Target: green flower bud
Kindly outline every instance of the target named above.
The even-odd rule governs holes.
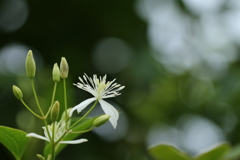
[[[61,121],[63,121],[66,122],[66,120],[67,120],[67,127],[70,127],[71,124],[71,118],[69,118],[69,113],[70,113],[70,111],[72,108],[68,108],[67,111],[65,111],[62,113],[62,116],[61,116]],[[66,112],[67,112],[67,117],[66,117]],[[67,118],[67,119],[66,119]]]
[[[65,111],[66,112],[65,110],[62,114],[61,120],[67,121],[66,120],[66,116],[65,113],[66,115]],[[67,116],[69,117],[70,110],[73,108],[68,108],[67,111]]]
[[[16,87],[18,86],[13,85],[12,88],[14,94],[17,99],[22,99],[23,97],[22,90],[21,92],[20,88]]]
[[[36,69],[36,65],[34,60],[33,55],[31,50],[30,49],[27,55],[27,57],[25,63],[27,77],[31,78],[35,77]]]
[[[45,160],[45,156],[44,158],[41,154],[37,154],[37,156],[39,159],[40,160]]]
[[[69,67],[67,62],[65,58],[66,57],[62,57],[60,65],[60,70],[61,78],[66,79],[68,77]]]
[[[60,80],[60,71],[58,66],[57,63],[55,63],[53,69],[52,73],[53,81],[55,82],[59,82]]]
[[[60,103],[58,101],[54,101],[56,102],[54,103],[52,108],[50,117],[53,122],[56,121],[57,121],[59,115],[60,109]]]
[[[109,120],[110,116],[108,115],[103,115],[94,120],[93,125],[96,127],[98,127],[104,124]]]

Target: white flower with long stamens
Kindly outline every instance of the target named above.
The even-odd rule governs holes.
[[[64,144],[77,144],[82,143],[87,141],[87,139],[81,139],[69,141],[62,141],[59,139],[64,137],[61,137],[65,134],[66,130],[66,123],[65,119],[62,118],[59,122],[52,123],[52,124],[47,126],[48,128],[48,132],[49,130],[50,137],[48,136],[47,129],[44,125],[44,127],[41,128],[43,128],[45,137],[37,134],[35,133],[30,133],[25,136],[30,137],[32,137],[40,139],[47,141],[51,143],[51,139],[53,132],[53,125],[55,125],[54,128],[54,142],[60,141],[59,142],[59,143]],[[68,122],[68,127],[70,124],[70,122]],[[64,115],[64,113],[62,117],[66,116]]]
[[[79,77],[80,82],[76,84],[73,85],[75,85],[79,88],[84,90],[90,93],[95,97],[91,98],[90,98],[82,102],[73,108],[72,109],[70,112],[69,116],[72,116],[72,114],[76,109],[78,112],[78,113],[82,111],[85,108],[91,103],[96,100],[99,101],[100,104],[104,112],[108,115],[110,115],[110,122],[115,129],[117,125],[117,121],[119,117],[119,113],[118,112],[112,105],[102,99],[114,97],[120,95],[119,91],[123,89],[126,86],[122,86],[119,84],[113,82],[116,80],[106,82],[106,74],[103,78],[101,77],[98,79],[96,75],[93,75],[93,78],[89,77],[85,74],[83,75],[83,79]]]

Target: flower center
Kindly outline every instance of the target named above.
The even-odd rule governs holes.
[[[97,93],[96,97],[97,99],[101,99],[103,95],[104,91],[105,87],[106,89],[106,84],[104,82],[100,82],[97,89]]]

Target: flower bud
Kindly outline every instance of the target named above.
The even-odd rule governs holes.
[[[94,120],[93,125],[96,127],[98,127],[104,124],[109,120],[110,116],[108,115],[103,115]]]
[[[61,120],[67,121],[66,120],[66,112],[65,110],[62,114]],[[69,116],[70,110],[73,108],[69,108],[68,107],[67,112],[68,118]]]
[[[14,94],[17,99],[22,99],[23,97],[22,90],[21,92],[20,88],[16,87],[18,86],[13,85],[12,88]]]
[[[66,79],[68,76],[69,67],[67,62],[65,58],[66,57],[62,57],[60,65],[60,70],[61,78]]]
[[[45,156],[44,158],[41,154],[37,154],[37,156],[39,159],[40,160],[45,160]]]
[[[53,69],[52,73],[53,81],[55,82],[59,82],[60,80],[60,71],[58,66],[57,63],[55,63]]]
[[[60,109],[60,103],[58,101],[54,101],[56,102],[54,103],[52,108],[50,117],[53,122],[56,121],[57,121],[59,115]]]
[[[31,78],[35,77],[36,69],[36,65],[34,60],[33,55],[31,50],[30,49],[27,55],[27,57],[25,63],[27,77]]]
[[[69,118],[69,116],[70,110],[73,108],[68,108],[66,112],[65,110],[62,114],[61,119],[61,121],[66,122],[67,120],[67,126],[68,128],[71,124],[71,118]],[[67,116],[66,118],[66,113],[67,112]]]

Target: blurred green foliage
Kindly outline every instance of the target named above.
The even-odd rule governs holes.
[[[172,146],[166,145],[160,145],[153,147],[149,149],[149,154],[157,160],[171,160],[175,159],[184,160],[219,160],[228,159],[228,158],[232,159],[233,157],[229,158],[231,157],[226,158],[226,154],[227,155],[231,152],[229,144],[225,143],[223,144],[221,144],[213,148],[209,149],[203,153],[196,157],[192,157],[187,155],[184,153],[183,153]]]
[[[240,106],[240,64],[238,59],[230,63],[223,75],[216,78],[202,78],[195,75],[201,75],[202,71],[196,69],[192,72],[188,71],[178,74],[173,73],[153,56],[155,51],[151,48],[148,32],[149,24],[140,18],[136,12],[137,0],[80,0],[60,1],[21,0],[26,6],[27,17],[22,26],[12,32],[2,24],[11,22],[0,20],[0,60],[4,58],[6,47],[15,47],[18,52],[16,45],[21,45],[27,51],[31,49],[35,56],[37,66],[36,85],[41,104],[47,112],[53,87],[51,77],[52,67],[55,62],[60,63],[61,57],[65,56],[70,67],[69,78],[67,79],[69,107],[72,107],[90,96],[71,85],[78,82],[78,77],[84,73],[101,75],[108,74],[109,81],[116,78],[118,83],[126,86],[121,95],[113,100],[120,108],[120,118],[126,116],[126,122],[121,125],[127,127],[126,132],[115,141],[107,140],[94,133],[89,133],[82,136],[90,141],[83,144],[69,146],[59,155],[58,160],[71,159],[125,160],[144,160],[151,159],[147,152],[147,148],[153,142],[159,142],[156,133],[152,140],[151,136],[156,127],[166,125],[172,127],[174,131],[172,140],[177,139],[179,147],[190,154],[197,154],[187,147],[189,129],[185,121],[187,116],[194,116],[215,127],[214,132],[221,136],[216,141],[227,141],[233,145],[240,144],[240,125],[239,120]],[[0,62],[6,66],[0,68],[0,102],[0,124],[6,126],[22,129],[26,132],[42,133],[42,122],[31,116],[14,96],[12,92],[12,85],[15,84],[21,88],[25,99],[32,108],[36,107],[30,87],[30,83],[25,75],[24,66],[18,67],[19,73],[8,70],[6,65],[24,64],[24,60],[12,55],[9,61]],[[36,159],[36,153],[41,153],[44,143],[36,139],[31,141],[26,153],[26,159]],[[182,0],[175,0],[174,5],[195,21],[199,20],[199,17],[188,9]],[[123,60],[114,54],[115,47],[118,54],[122,47],[127,48],[128,54]],[[1,144],[0,149],[0,158],[5,159],[12,159],[10,154]],[[62,104],[62,87],[60,83],[57,94],[57,98]],[[8,7],[5,0],[0,0],[0,10],[5,11]],[[97,49],[102,47],[103,51],[112,53],[112,55],[105,55]],[[234,42],[230,41],[231,45],[237,45],[235,52],[239,54],[239,46]],[[103,66],[108,67],[110,63],[111,72],[107,73]],[[205,66],[204,71],[208,71],[207,64],[197,64]],[[18,2],[11,0],[14,5],[21,6]],[[12,20],[11,14],[5,19]],[[192,145],[197,145],[198,141],[193,141]],[[12,21],[17,23],[19,19],[17,18]],[[206,128],[200,126],[203,132]],[[116,68],[121,64],[123,68]],[[209,137],[206,131],[205,138]],[[109,48],[105,47],[107,42]],[[118,135],[117,130],[114,134]],[[186,137],[186,140],[181,137]]]

